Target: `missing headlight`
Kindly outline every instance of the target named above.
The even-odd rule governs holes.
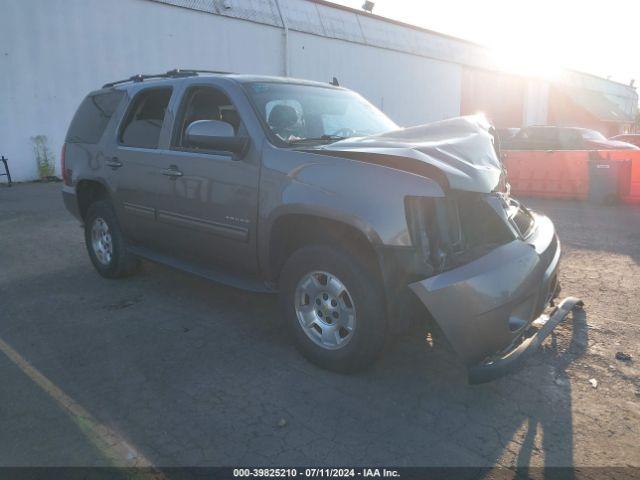
[[[512,230],[506,222],[506,218],[502,218],[490,204],[490,195],[450,191],[446,198],[410,197],[405,198],[405,208],[409,230],[413,245],[417,248],[423,260],[437,273],[471,261],[498,246],[508,242],[515,238]]]
[[[427,264],[436,272],[443,271],[446,267],[448,253],[449,237],[446,209],[441,198],[419,197],[405,197],[405,209],[410,236],[413,244],[418,250],[423,260]]]

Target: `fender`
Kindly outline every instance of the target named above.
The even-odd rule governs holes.
[[[76,218],[82,222],[82,217],[79,203],[77,187],[82,182],[93,182],[101,184],[107,193],[112,197],[113,191],[108,180],[104,175],[105,170],[103,165],[104,159],[100,149],[95,145],[87,145],[76,143],[66,143],[66,156],[76,158],[71,171],[70,185],[63,185],[62,190],[63,200],[67,208]]]
[[[258,237],[259,266],[262,271],[267,272],[272,227],[282,215],[305,214],[340,222],[357,229],[368,239],[376,250],[386,247],[399,247],[412,248],[405,213],[404,198],[408,196],[444,197],[443,189],[435,180],[382,165],[368,163],[348,158],[321,155],[317,152],[311,153],[278,149],[266,144],[263,153],[263,165],[260,184],[260,201]]]

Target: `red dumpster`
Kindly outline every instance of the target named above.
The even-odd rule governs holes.
[[[589,176],[588,163],[589,151],[504,151],[503,156],[503,161],[507,170],[508,178],[513,193],[517,195],[549,198],[585,200],[588,196]]]

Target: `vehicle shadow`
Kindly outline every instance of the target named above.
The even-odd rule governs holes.
[[[398,360],[398,356],[405,354],[408,346],[420,337],[403,338],[388,358],[381,361],[390,369],[402,368],[407,379],[402,383],[416,395],[424,395],[424,390],[417,386],[422,382],[429,382],[433,397],[422,408],[432,408],[439,418],[432,424],[432,428],[441,428],[441,434],[449,442],[460,447],[457,452],[437,458],[423,458],[430,465],[454,465],[518,467],[518,475],[528,479],[529,469],[537,470],[535,477],[541,477],[539,467],[565,467],[574,465],[572,403],[572,385],[565,368],[586,352],[588,333],[586,312],[582,310],[572,313],[545,342],[542,349],[531,356],[522,369],[493,382],[474,386],[465,384],[466,371],[456,360],[453,352],[446,344],[425,345],[423,353],[412,351],[409,356],[423,364]],[[474,453],[470,457],[457,455],[464,450]],[[419,461],[419,456],[414,456],[413,461]]]
[[[466,372],[448,348],[421,331],[393,340],[383,358],[369,370],[353,375],[340,375],[319,369],[302,358],[291,345],[282,326],[275,297],[243,292],[208,282],[156,265],[146,264],[142,275],[120,282],[107,281],[94,274],[87,261],[63,270],[31,277],[5,285],[11,300],[0,336],[61,390],[105,425],[122,435],[157,466],[265,465],[290,466],[361,465],[507,467],[569,466],[573,464],[573,435],[571,409],[571,383],[564,371],[570,362],[584,353],[587,339],[586,317],[583,312],[564,322],[520,372],[485,385],[467,386]],[[31,291],[47,291],[34,300]]]
[[[529,413],[526,437],[518,453],[516,465],[522,468],[521,475],[526,478],[528,474],[528,467],[531,463],[534,448],[537,448],[535,444],[535,438],[539,430],[542,435],[542,451],[544,455],[544,466],[574,466],[573,446],[574,442],[571,402],[571,382],[567,374],[566,370],[570,363],[585,353],[588,343],[587,316],[583,309],[572,313],[571,336],[567,346],[559,346],[558,335],[553,334],[550,345],[545,350],[545,355],[551,359],[554,375],[554,384],[558,386],[559,394],[563,397],[561,402],[545,402],[540,412]],[[573,478],[571,471],[566,471],[563,478]]]

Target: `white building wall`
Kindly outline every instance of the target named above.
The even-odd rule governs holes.
[[[37,178],[37,168],[30,137],[42,134],[48,137],[50,147],[56,157],[56,171],[59,175],[59,152],[70,121],[83,96],[107,82],[139,73],[159,73],[175,68],[198,68],[275,75],[284,74],[284,45],[283,30],[275,26],[176,7],[145,0],[25,0],[18,2],[3,2],[0,29],[4,40],[0,54],[0,144],[0,153],[9,158],[12,176],[18,181]],[[401,124],[410,125],[459,114],[460,66],[383,49],[292,31],[289,44],[292,76],[327,81],[336,75],[342,84],[359,91]]]
[[[37,178],[37,168],[29,137],[45,134],[57,161],[66,131],[75,110],[85,95],[108,81],[125,78],[137,73],[160,73],[177,67],[213,69],[281,75],[282,43],[282,30],[274,27],[212,15],[144,0],[23,0],[2,2],[0,24],[3,41],[0,48],[0,153],[9,158],[11,173],[16,181]]]
[[[333,76],[337,77],[341,85],[357,91],[382,110],[401,126],[410,126],[460,115],[461,76],[462,66],[379,48],[306,34],[292,32],[289,43],[290,49],[291,76],[322,81],[330,81]]]

